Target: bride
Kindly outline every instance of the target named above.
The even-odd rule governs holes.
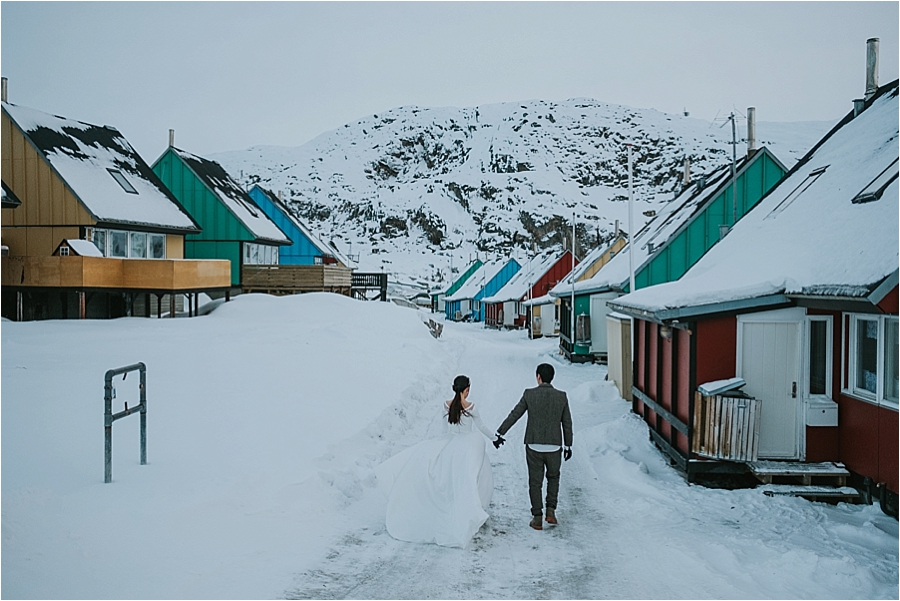
[[[470,390],[469,378],[460,374],[453,381],[454,398],[443,405],[446,432],[437,439],[423,441],[391,458],[376,468],[379,486],[388,498],[386,517],[386,527],[389,534],[396,539],[412,542],[435,543],[443,546],[464,547],[486,520],[493,489],[493,477],[482,434],[489,439],[494,436],[481,420],[474,404],[467,400]]]

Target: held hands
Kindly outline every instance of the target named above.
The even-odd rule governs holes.
[[[571,447],[566,447],[563,454],[564,460],[567,461],[572,457],[572,451]]]
[[[491,443],[496,447],[494,448],[499,449],[501,445],[503,445],[505,441],[505,439],[498,433],[497,435],[496,433],[496,439]]]

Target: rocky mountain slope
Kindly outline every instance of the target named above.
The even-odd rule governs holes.
[[[520,258],[554,245],[570,244],[573,213],[576,224],[576,251],[579,257],[610,238],[617,223],[627,231],[628,207],[627,143],[632,143],[636,228],[640,227],[660,204],[671,198],[680,186],[685,158],[689,158],[694,176],[731,161],[731,125],[609,104],[590,99],[574,99],[561,102],[532,101],[461,108],[400,107],[368,117],[323,134],[299,148],[261,147],[210,155],[248,188],[256,182],[281,195],[298,216],[347,253],[357,256],[360,271],[390,271],[392,279],[432,286],[444,283],[476,257],[511,255]],[[757,123],[758,145],[767,145],[789,168],[833,124],[826,122],[784,123]],[[745,124],[738,120],[738,139],[744,138]],[[738,141],[738,157],[746,153],[746,144]]]

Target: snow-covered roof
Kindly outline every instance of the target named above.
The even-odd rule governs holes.
[[[250,197],[217,162],[206,159],[177,148],[170,148],[194,173],[233,215],[260,241],[266,241],[289,245],[291,241],[268,217],[253,201]]]
[[[577,281],[585,275],[602,256],[610,250],[618,241],[621,236],[627,238],[624,233],[616,236],[607,244],[596,248],[589,252],[579,264],[568,274],[563,278],[551,289],[550,294],[556,296],[570,292],[573,278]]]
[[[120,132],[111,127],[93,125],[3,102],[3,110],[20,129],[66,184],[85,208],[99,223],[143,226],[155,229],[197,232],[200,228]]]
[[[91,241],[79,239],[64,239],[60,246],[64,244],[70,247],[78,256],[102,257],[103,255],[95,244]]]
[[[277,208],[300,230],[319,251],[325,255],[332,256],[346,266],[351,266],[350,259],[340,251],[332,243],[327,243],[323,240],[307,226],[281,201],[277,197],[274,193],[256,184],[254,187],[258,188],[273,204]]]
[[[534,284],[558,262],[564,253],[550,249],[541,253],[528,262],[496,293],[490,297],[481,301],[488,304],[523,299]]]
[[[555,303],[557,299],[553,297],[548,294],[532,299],[523,302],[522,305],[527,306],[543,305],[547,304],[551,304]]]
[[[473,299],[503,268],[511,259],[499,259],[494,261],[486,262],[472,274],[460,288],[456,292],[445,299],[447,301],[453,301],[469,299]]]
[[[674,317],[688,307],[695,313],[711,312],[724,303],[760,303],[762,299],[788,295],[868,299],[883,283],[896,285],[898,266],[898,85],[896,81],[881,88],[859,116],[848,115],[805,156],[776,187],[678,281],[647,287],[615,300],[614,305],[633,311]]]

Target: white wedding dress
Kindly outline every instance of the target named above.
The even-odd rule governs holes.
[[[386,527],[390,536],[403,541],[429,543],[453,547],[464,547],[488,518],[487,510],[493,493],[493,476],[482,433],[490,439],[494,436],[483,424],[473,403],[467,410],[469,415],[461,415],[460,424],[449,424],[445,415],[450,402],[444,404],[443,422],[446,427],[445,433],[438,438],[421,442],[389,459],[376,468],[379,487],[387,496]]]

